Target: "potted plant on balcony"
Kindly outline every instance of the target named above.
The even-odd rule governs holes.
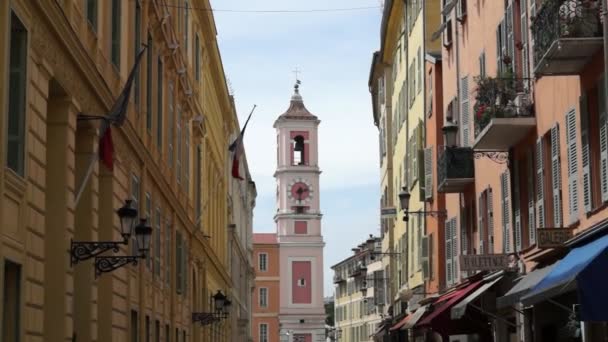
[[[507,71],[496,78],[490,77],[477,77],[475,80],[477,85],[474,109],[475,121],[475,135],[479,134],[489,123],[494,118],[511,117],[516,115],[513,101],[517,95],[517,81],[514,79],[511,71]]]
[[[600,20],[600,2],[597,0],[566,0],[559,6],[559,17],[561,33],[561,36],[565,38],[572,37],[594,37],[599,35],[601,31]]]

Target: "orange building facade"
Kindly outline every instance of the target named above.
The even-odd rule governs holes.
[[[276,234],[253,233],[253,257],[255,272],[255,286],[253,295],[252,312],[252,334],[254,342],[278,342],[280,329],[279,324],[280,294],[280,263],[279,246]]]

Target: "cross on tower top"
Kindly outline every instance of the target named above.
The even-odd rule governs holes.
[[[299,81],[299,75],[302,71],[297,67],[293,70],[294,76],[295,74],[296,83],[300,82]]]

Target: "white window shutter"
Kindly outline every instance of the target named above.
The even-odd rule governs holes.
[[[598,93],[599,123],[600,137],[600,166],[601,188],[601,196],[602,202],[608,201],[608,119],[607,121],[608,116],[606,112],[606,100],[604,76],[599,80]]]
[[[502,217],[503,245],[502,250],[504,254],[510,252],[510,212],[509,179],[509,175],[507,170],[501,174],[500,181],[501,181]]]
[[[429,261],[429,236],[423,236],[422,238],[422,242],[420,247],[421,249],[421,259],[423,278],[426,280],[430,278],[430,274],[429,270],[430,266]]]
[[[493,202],[493,194],[492,189],[490,186],[487,190],[487,228],[488,234],[487,232],[488,238],[487,242],[488,244],[488,254],[494,254],[494,225]]]
[[[456,218],[452,218],[451,228],[452,234],[451,232],[452,242],[452,269],[453,279],[454,281],[458,280],[458,264],[457,259],[459,254],[458,251],[458,243],[457,224],[457,220]]]
[[[576,117],[576,110],[571,110],[566,115],[566,127],[568,163],[568,173],[569,195],[569,222],[573,223],[577,221],[579,212],[578,179],[578,151],[577,140]]]
[[[526,177],[527,181],[528,221],[528,229],[529,245],[536,243],[536,227],[535,204],[535,192],[534,181],[535,177],[534,160],[534,152],[532,148],[527,152],[527,168]]]
[[[519,176],[520,176],[519,168],[520,166],[519,161],[515,160],[513,166],[513,194],[512,198],[514,217],[514,221],[513,228],[514,226],[515,248],[516,251],[520,251],[522,247],[521,215],[520,190],[519,188],[520,184]]]
[[[545,228],[545,214],[544,191],[544,151],[542,137],[537,140],[536,147],[536,206],[538,225],[537,223],[537,228]]]
[[[553,223],[554,227],[562,227],[562,211],[561,188],[561,176],[560,153],[559,125],[555,124],[550,130],[551,146],[551,155],[552,185],[553,207]]]
[[[484,226],[484,215],[486,214],[484,201],[483,194],[479,194],[481,195],[478,198],[478,225],[479,243],[478,254],[483,254],[484,252],[485,227]]]
[[[467,235],[467,229],[468,221],[467,223],[466,205],[465,207],[461,207],[460,214],[460,237],[461,235],[460,251],[464,254],[466,254],[468,247],[467,242],[468,242],[466,237]]]
[[[589,121],[588,100],[586,94],[584,94],[579,98],[581,117],[581,131],[582,153],[582,184],[583,198],[584,212],[589,213],[592,209],[592,195],[591,182],[590,157],[589,134]]]
[[[469,101],[469,79],[468,75],[463,77],[461,81],[461,117],[462,139],[462,147],[468,147],[470,143],[470,124]]]
[[[453,281],[452,266],[452,253],[451,224],[451,220],[447,220],[445,223],[445,259],[446,281],[446,285],[451,285]]]
[[[433,183],[432,185],[433,177],[433,171],[432,173],[433,165],[433,148],[431,147],[424,149],[424,157],[425,189],[425,198],[428,202],[428,200],[432,199],[433,195]]]

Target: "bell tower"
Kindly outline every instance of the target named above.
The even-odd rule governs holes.
[[[281,341],[292,341],[294,336],[305,342],[320,342],[325,340],[325,317],[323,297],[323,242],[321,224],[319,177],[321,173],[318,163],[318,128],[320,120],[306,109],[299,91],[300,83],[297,80],[288,110],[279,116],[274,124],[277,134],[277,168],[275,174],[277,185],[277,211],[274,218],[276,223],[278,240],[280,247],[280,264],[281,288],[279,321],[281,325]]]

